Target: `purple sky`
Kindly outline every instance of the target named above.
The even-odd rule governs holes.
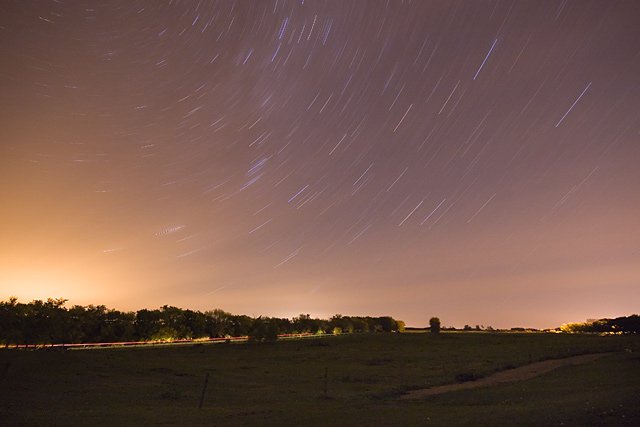
[[[219,1],[4,1],[0,5],[0,208],[0,298],[16,295],[22,300],[65,297],[73,304],[101,304],[125,310],[171,305],[202,310],[217,308],[252,315],[391,315],[417,327],[437,315],[445,325],[472,325],[552,327],[564,322],[637,313],[640,302],[640,2],[630,1]]]

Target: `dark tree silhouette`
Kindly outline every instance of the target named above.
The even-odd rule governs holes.
[[[440,333],[441,325],[440,319],[437,317],[433,317],[429,320],[430,328],[430,332],[436,334]]]
[[[272,319],[259,317],[253,321],[253,324],[249,332],[248,337],[250,342],[274,342],[278,339],[278,335],[279,331],[276,319]]]
[[[339,331],[343,333],[388,332],[398,331],[405,324],[388,316],[378,317],[363,317],[335,315],[329,320],[315,319],[303,314],[293,319],[260,317],[256,319],[243,315],[233,315],[219,309],[203,312],[183,309],[167,305],[155,310],[143,309],[133,312],[123,312],[107,308],[103,305],[73,306],[69,309],[65,308],[66,299],[36,300],[26,304],[18,302],[17,298],[11,298],[7,301],[0,301],[0,345],[30,345],[162,340],[212,338],[235,336],[247,336],[256,341],[275,341],[280,333],[331,333]]]

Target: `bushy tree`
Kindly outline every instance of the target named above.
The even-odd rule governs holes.
[[[339,329],[341,333],[353,333],[355,329],[353,319],[348,316],[344,316],[337,314],[330,319],[329,323],[330,329],[334,332]]]
[[[142,309],[137,312],[135,322],[135,331],[136,339],[141,340],[148,340],[158,332],[162,326],[160,311],[156,310],[152,310]]]
[[[278,329],[277,322],[273,319],[259,317],[254,320],[251,329],[249,330],[248,337],[250,342],[275,342],[278,338]]]
[[[376,319],[378,324],[381,326],[383,332],[392,332],[397,331],[397,326],[396,322],[392,317],[388,316],[384,316]]]
[[[441,323],[439,318],[437,317],[432,317],[429,321],[430,329],[431,333],[437,334],[440,333],[441,327]]]
[[[16,297],[12,297],[6,302],[0,302],[0,343],[6,346],[16,344],[24,343],[23,331],[24,305],[18,303]]]
[[[230,320],[231,325],[230,330],[230,335],[235,336],[244,336],[248,335],[253,325],[254,319],[248,316],[244,315],[233,315]]]
[[[205,312],[206,323],[205,332],[211,337],[224,337],[231,334],[233,325],[232,320],[232,315],[220,309],[216,309],[214,310]]]
[[[323,323],[327,322],[320,319],[315,319],[311,318],[309,314],[301,314],[298,316],[293,318],[291,324],[292,332],[299,333],[311,333],[316,334],[323,331]]]
[[[369,332],[369,326],[368,322],[364,319],[359,317],[354,317],[356,318],[352,318],[352,323],[354,328],[354,332],[359,333],[364,333]]]

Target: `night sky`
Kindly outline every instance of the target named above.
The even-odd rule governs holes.
[[[637,313],[640,306],[640,1],[262,1],[3,1],[0,5],[0,297],[16,296],[23,302],[62,296],[74,304],[102,304],[125,311],[168,305],[201,310],[219,308],[236,313],[278,316],[389,315],[420,327],[437,315],[445,325],[472,325],[552,327],[565,322]]]

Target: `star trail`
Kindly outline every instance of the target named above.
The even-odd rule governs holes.
[[[202,310],[217,308],[252,315],[390,315],[418,327],[437,314],[445,325],[471,324],[548,327],[572,321],[637,313],[640,297],[640,4],[632,1],[146,1],[9,1],[0,3],[1,72],[0,153],[0,292],[4,299],[14,295],[24,300],[63,297],[77,304],[105,304],[123,310],[167,304]]]

